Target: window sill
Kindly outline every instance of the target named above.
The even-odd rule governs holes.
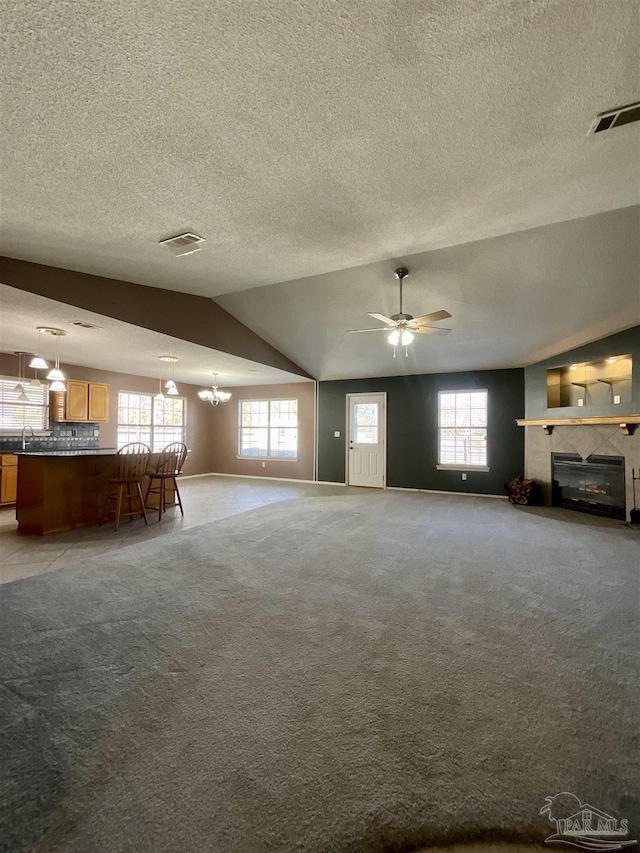
[[[468,473],[473,472],[489,472],[490,468],[486,466],[466,465],[443,465],[439,464],[435,466],[437,470],[466,472]]]
[[[297,458],[285,457],[265,457],[242,455],[238,455],[235,457],[239,460],[253,461],[276,462],[291,462],[295,463],[299,460]]]

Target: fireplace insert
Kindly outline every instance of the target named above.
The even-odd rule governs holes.
[[[622,520],[626,520],[625,501],[625,480],[624,457],[604,456],[591,456],[584,460],[577,454],[552,454],[553,485],[552,496],[553,505]]]

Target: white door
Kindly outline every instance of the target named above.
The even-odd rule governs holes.
[[[348,485],[383,488],[385,484],[386,450],[386,414],[385,410],[386,394],[356,394],[347,396],[349,430],[348,437]]]

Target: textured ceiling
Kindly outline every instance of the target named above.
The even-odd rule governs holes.
[[[319,380],[511,367],[524,365],[640,323],[640,207],[636,206],[589,217],[366,266],[229,294],[216,299],[223,307]],[[402,261],[411,270],[404,289],[404,310],[416,316],[444,308],[454,316],[438,325],[454,329],[447,337],[418,336],[408,349],[408,357],[399,349],[396,360],[384,334],[346,334],[347,329],[381,326],[366,312],[395,313],[398,309],[398,287],[392,272]]]
[[[35,351],[49,359],[55,356],[55,339],[47,337],[38,338],[36,327],[40,325],[61,328],[69,333],[60,341],[59,356],[65,363],[155,378],[169,376],[169,368],[157,359],[162,355],[173,355],[179,359],[174,368],[174,380],[207,387],[213,383],[212,371],[219,372],[218,383],[221,387],[297,382],[304,381],[303,377],[126,323],[4,285],[0,284],[0,352]],[[72,324],[79,320],[99,326],[95,329],[83,329]]]
[[[55,1],[7,0],[1,46],[4,114],[1,126],[3,231],[0,252],[13,257],[204,295],[213,295],[350,267],[628,206],[640,200],[637,172],[639,124],[591,137],[585,134],[595,113],[639,98],[638,0],[304,0],[164,0]],[[200,253],[176,260],[157,241],[185,229],[193,229],[208,240]],[[424,308],[450,304],[446,293],[435,292]]]

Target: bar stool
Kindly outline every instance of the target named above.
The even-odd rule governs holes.
[[[187,446],[179,441],[166,446],[160,453],[152,470],[147,471],[150,479],[145,496],[145,506],[150,494],[158,494],[158,519],[160,520],[167,507],[176,506],[176,501],[168,504],[166,498],[166,489],[168,481],[170,490],[173,490],[182,516],[184,514],[176,477],[181,474],[187,453]],[[154,481],[158,481],[158,485],[154,486]]]
[[[135,442],[124,445],[118,452],[116,459],[116,476],[108,479],[110,484],[117,487],[113,492],[108,495],[105,510],[105,516],[108,512],[108,504],[111,499],[116,501],[114,520],[115,526],[114,528],[117,532],[121,518],[140,515],[144,518],[145,524],[148,524],[141,487],[141,482],[147,471],[150,452],[150,448],[144,444]],[[122,512],[123,497],[127,499],[128,505],[128,512]],[[138,502],[140,509],[134,511],[133,506],[134,501]]]

